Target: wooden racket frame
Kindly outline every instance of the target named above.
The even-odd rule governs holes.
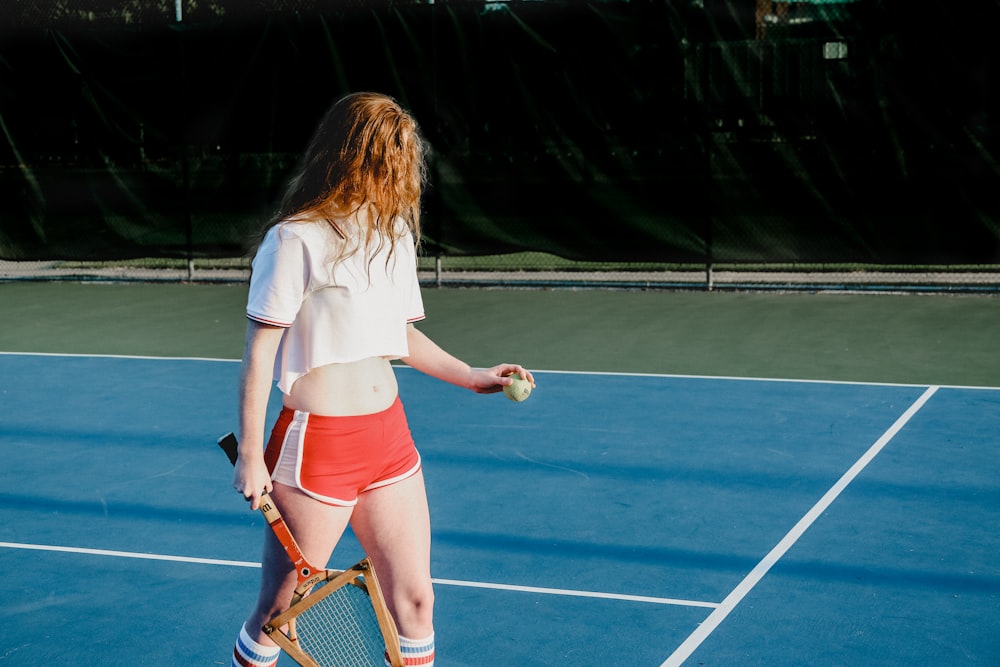
[[[295,629],[295,619],[328,596],[344,586],[355,586],[362,589],[370,598],[386,646],[390,664],[394,667],[404,666],[395,625],[382,596],[375,572],[368,557],[345,571],[327,570],[322,577],[315,576],[297,588],[293,595],[291,607],[263,626],[262,630],[290,656],[303,667],[321,667],[314,659],[301,649]],[[312,587],[323,580],[327,582],[318,592],[309,594]],[[287,626],[287,632],[280,629]]]
[[[313,567],[305,558],[273,500],[267,492],[263,492],[259,508],[265,519],[296,569],[297,583],[289,608],[263,626],[262,630],[283,650],[298,663],[304,667],[322,667],[299,647],[295,630],[295,618],[344,585],[358,586],[368,594],[386,647],[386,653],[392,667],[404,667],[397,629],[383,597],[373,565],[368,557],[346,570],[331,570]],[[218,444],[228,456],[234,466],[238,455],[238,442],[233,432],[218,439]],[[309,594],[315,586],[325,581],[325,585],[314,594]]]

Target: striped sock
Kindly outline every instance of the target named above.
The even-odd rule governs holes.
[[[280,651],[280,647],[261,645],[248,635],[245,624],[242,628],[234,649],[231,667],[274,667],[277,663]]]
[[[434,633],[425,638],[415,640],[401,636],[399,637],[401,650],[405,667],[417,666],[426,667],[433,667],[435,656],[435,648]]]

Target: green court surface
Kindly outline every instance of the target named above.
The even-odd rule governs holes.
[[[1000,334],[1000,297],[989,295],[802,294],[575,290],[511,290],[431,288],[423,290],[427,317],[420,327],[445,348],[476,366],[511,359],[534,369],[625,372],[987,386],[1000,386],[1000,356],[995,353]],[[234,359],[241,355],[246,287],[238,285],[59,283],[0,283],[4,321],[0,329],[0,351],[199,357]]]
[[[999,459],[996,454],[1000,368],[994,350],[1000,327],[996,297],[745,293],[426,289],[427,332],[447,349],[477,366],[514,359],[537,371],[538,388],[524,404],[476,395],[402,367],[397,371],[410,425],[420,446],[433,516],[436,640],[440,667],[577,665],[843,667],[997,663]],[[20,623],[0,650],[0,664],[14,667],[63,664],[132,665],[150,662],[150,636],[184,627],[183,637],[158,644],[154,662],[171,667],[228,664],[234,634],[255,595],[261,520],[231,491],[229,465],[213,443],[234,420],[246,291],[241,285],[0,283],[5,319],[0,328],[0,446],[10,484],[0,495],[9,511],[0,533],[0,594]],[[354,564],[364,553],[350,534],[337,549],[332,566]]]

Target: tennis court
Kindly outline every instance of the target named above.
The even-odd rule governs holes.
[[[397,376],[424,461],[432,509],[439,665],[835,665],[998,664],[1000,584],[996,526],[1000,524],[1000,466],[995,435],[1000,429],[1000,391],[984,382],[951,380],[996,373],[995,360],[985,354],[977,367],[955,368],[952,354],[984,353],[998,330],[993,299],[919,298],[922,313],[943,307],[980,330],[950,341],[949,324],[924,328],[897,349],[933,340],[953,351],[942,357],[929,352],[907,372],[927,381],[855,382],[837,376],[877,368],[878,345],[861,357],[816,352],[796,377],[763,342],[768,326],[781,338],[777,308],[792,316],[810,305],[839,313],[881,305],[881,338],[894,339],[907,309],[915,297],[857,297],[857,307],[819,295],[718,300],[712,295],[646,295],[660,304],[659,319],[644,325],[616,319],[617,345],[596,324],[589,329],[537,309],[540,300],[592,302],[591,314],[616,298],[627,304],[636,294],[428,291],[429,322],[463,336],[446,346],[521,356],[538,374],[538,390],[523,404],[469,394],[402,367]],[[0,650],[2,664],[227,665],[233,634],[255,596],[262,522],[229,487],[230,470],[213,440],[234,425],[240,288],[212,287],[213,310],[195,286],[35,285],[0,285],[11,323],[2,335],[0,424],[6,516],[0,528],[1,589],[11,620]],[[722,373],[725,355],[693,355],[705,338],[675,339],[667,322],[698,300],[711,318],[741,318],[735,306],[748,300],[760,319],[745,318],[741,338],[758,342],[757,362],[775,367],[775,374]],[[460,326],[471,301],[491,312],[514,310],[546,344],[473,335]],[[649,372],[608,369],[645,327],[671,338],[642,346]],[[351,565],[362,553],[350,536],[337,549],[332,566]],[[145,308],[170,312],[148,336],[139,314]],[[688,358],[683,374],[660,372],[673,355]],[[824,336],[837,341],[855,327],[874,327],[857,319]],[[196,320],[216,333],[180,338]],[[44,310],[68,294],[80,307]],[[205,310],[217,312],[225,323],[205,324]],[[560,364],[547,367],[533,357],[545,354]],[[580,334],[569,339],[559,326],[575,327]],[[809,355],[785,343],[786,356]],[[232,355],[205,355],[208,349],[234,350]],[[61,337],[68,355],[51,349]],[[162,353],[170,344],[190,351]],[[187,301],[168,297],[186,289]]]
[[[428,318],[419,328],[473,366],[516,361],[535,372],[539,387],[525,404],[470,394],[399,367],[400,388],[424,464],[432,513],[438,666],[827,666],[1000,665],[1000,354],[1000,218],[995,35],[1000,3],[905,3],[876,0],[510,1],[173,0],[5,1],[0,22],[0,423],[0,595],[9,619],[0,635],[0,667],[229,665],[234,635],[256,596],[263,520],[231,487],[232,471],[215,440],[235,427],[251,245],[274,213],[327,106],[346,93],[370,90],[393,96],[417,118],[428,149],[418,268]],[[348,534],[329,566],[352,566],[363,554]]]

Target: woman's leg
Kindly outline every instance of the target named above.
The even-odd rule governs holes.
[[[353,530],[373,564],[389,608],[396,622],[401,638],[408,638],[423,647],[422,658],[406,664],[433,665],[433,593],[430,570],[430,521],[423,476],[419,473],[397,483],[365,492],[359,498],[351,523]]]
[[[275,482],[271,495],[290,531],[308,562],[318,568],[325,568],[350,519],[353,508],[326,505],[308,496],[296,488]],[[297,582],[296,573],[288,555],[269,527],[265,536],[260,590],[256,606],[246,624],[248,634],[261,644],[270,645],[274,643],[259,629],[265,624],[288,607]]]

